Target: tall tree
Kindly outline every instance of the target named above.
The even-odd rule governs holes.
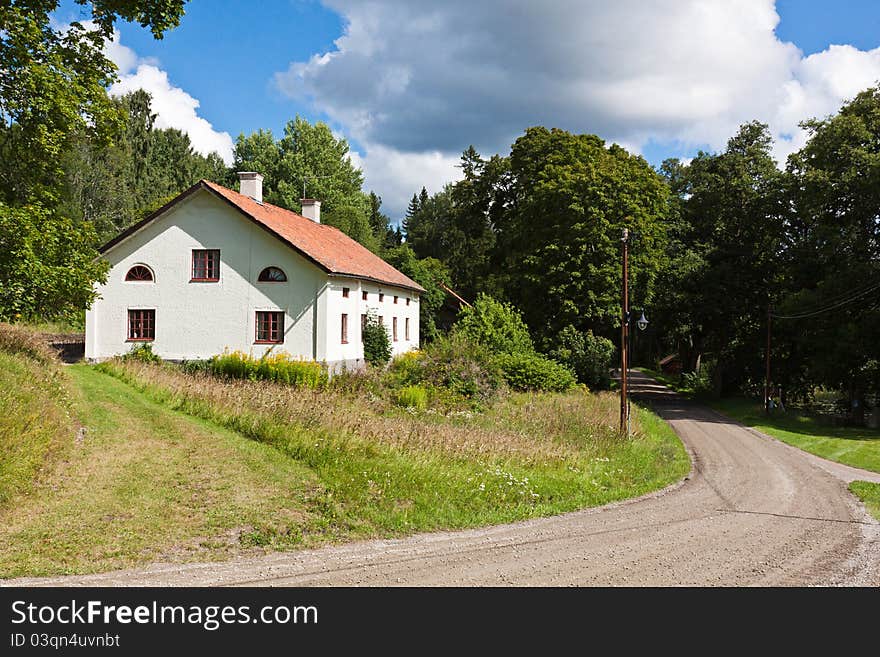
[[[76,22],[59,28],[50,15],[59,7],[59,0],[11,0],[0,4],[0,71],[0,135],[3,157],[0,167],[0,190],[7,202],[23,202],[56,187],[59,159],[70,136],[82,131],[105,139],[120,126],[121,114],[107,96],[106,89],[116,78],[116,66],[104,55],[104,42],[112,37],[116,19],[135,21],[150,29],[156,39],[162,38],[165,31],[176,26],[182,16],[185,0],[76,0],[77,4],[90,7],[91,24]]]
[[[258,171],[264,175],[264,200],[300,213],[303,195],[322,200],[322,221],[339,228],[372,250],[378,250],[385,237],[370,229],[371,203],[370,196],[362,191],[363,173],[352,163],[348,142],[343,138],[336,138],[326,124],[321,122],[313,124],[298,116],[286,124],[283,136],[276,141],[270,131],[259,131],[248,136],[239,135],[235,148],[233,170],[245,170]]]

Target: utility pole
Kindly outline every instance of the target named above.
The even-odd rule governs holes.
[[[628,335],[629,331],[628,266],[628,254],[629,232],[625,227],[622,234],[623,251],[622,262],[622,304],[621,327],[621,387],[620,410],[620,432],[624,435],[628,434],[627,384],[628,374]]]
[[[765,414],[769,414],[770,410],[770,387],[771,365],[771,356],[770,352],[771,346],[771,306],[768,301],[767,314],[766,356],[765,354],[766,362],[765,382],[764,391],[764,404]]]

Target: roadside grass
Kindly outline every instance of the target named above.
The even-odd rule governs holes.
[[[513,394],[480,413],[406,409],[372,395],[298,389],[267,382],[226,381],[164,365],[115,361],[98,366],[74,365],[63,369],[73,413],[87,429],[81,441],[64,431],[62,454],[30,490],[15,495],[0,511],[0,577],[98,572],[153,562],[203,561],[366,538],[399,536],[419,531],[472,527],[570,511],[648,493],[680,480],[691,467],[683,445],[668,426],[643,408],[634,413],[635,437],[624,441],[615,434],[615,397],[578,391],[554,394]]]
[[[880,484],[863,481],[854,481],[849,486],[849,490],[858,497],[865,505],[870,514],[879,521],[880,519]]]
[[[637,410],[634,438],[623,441],[614,433],[615,399],[612,395],[591,395],[581,390],[555,394],[513,394],[484,413],[461,411],[447,414],[403,408],[375,397],[293,388],[266,382],[219,380],[204,374],[186,374],[173,367],[116,360],[96,367],[130,385],[154,402],[229,429],[270,447],[312,471],[323,494],[309,498],[309,509],[327,520],[326,531],[319,535],[296,520],[256,530],[248,541],[274,549],[351,538],[396,536],[417,531],[470,527],[511,521],[599,505],[653,491],[681,479],[689,470],[690,463],[683,446],[669,427],[643,409]]]

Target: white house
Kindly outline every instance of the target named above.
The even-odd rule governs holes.
[[[320,201],[303,200],[303,215],[262,202],[262,176],[254,172],[240,173],[240,194],[204,179],[102,247],[100,253],[112,265],[106,284],[98,286],[99,297],[86,315],[86,359],[97,361],[128,352],[135,343],[150,342],[155,353],[167,360],[205,359],[229,349],[261,355],[268,349],[287,352],[296,357],[325,362],[335,369],[344,364],[349,368],[363,366],[362,323],[370,310],[380,317],[389,334],[394,355],[419,347],[419,298],[423,288],[341,231],[320,223]]]

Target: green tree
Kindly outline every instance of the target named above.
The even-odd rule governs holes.
[[[499,230],[500,258],[496,268],[503,276],[503,289],[522,310],[531,329],[545,342],[569,324],[580,331],[591,329],[600,334],[610,334],[619,320],[619,301],[621,284],[620,239],[624,227],[634,234],[635,243],[630,259],[632,299],[639,304],[649,304],[664,252],[669,193],[663,180],[640,156],[633,156],[617,145],[608,146],[595,135],[575,135],[558,129],[531,128],[514,143],[509,163],[513,179],[512,210]]]
[[[535,351],[529,330],[518,309],[508,303],[502,302],[481,293],[471,307],[463,307],[454,326],[455,332],[476,343],[483,345],[496,354],[518,354],[531,353]]]
[[[303,191],[310,198],[322,200],[322,217],[326,214],[328,223],[336,226],[372,250],[377,252],[385,239],[385,234],[378,235],[371,227],[372,204],[370,196],[362,191],[363,174],[351,161],[349,144],[345,139],[336,137],[325,123],[319,122],[312,124],[298,116],[286,124],[283,136],[276,141],[270,131],[261,130],[248,136],[242,134],[238,137],[234,154],[233,171],[258,171],[264,175],[263,198],[268,202],[300,213]]]
[[[433,341],[439,334],[437,323],[437,316],[445,301],[446,295],[443,285],[449,286],[449,273],[445,265],[435,258],[418,259],[409,244],[403,244],[385,252],[384,257],[389,263],[423,287],[425,291],[419,298],[419,316],[420,338],[423,343]]]
[[[25,203],[55,189],[60,178],[58,164],[70,136],[82,131],[105,140],[118,129],[121,118],[120,110],[108,97],[106,89],[116,78],[116,67],[104,54],[104,41],[111,37],[117,18],[137,22],[150,29],[156,39],[162,38],[165,31],[177,25],[184,10],[184,0],[76,0],[77,4],[90,7],[92,24],[88,26],[76,21],[61,28],[53,22],[51,15],[59,6],[59,0],[14,0],[0,4],[0,71],[0,138],[3,157],[0,166],[0,190],[7,202]]]
[[[788,169],[795,212],[787,230],[787,264],[793,293],[779,308],[777,313],[794,315],[839,304],[834,309],[797,320],[779,320],[774,324],[780,333],[775,361],[785,365],[793,354],[800,367],[793,371],[780,370],[779,375],[802,376],[812,385],[823,385],[847,394],[856,421],[862,422],[866,398],[880,393],[877,366],[880,356],[880,312],[877,301],[880,295],[871,287],[880,283],[880,152],[880,88],[874,86],[857,95],[832,117],[804,122],[811,136],[803,149],[790,157]]]
[[[759,386],[763,378],[761,359],[768,303],[782,295],[785,287],[784,235],[788,214],[785,176],[777,167],[771,154],[772,142],[766,125],[754,122],[743,125],[720,154],[700,153],[682,173],[678,187],[681,217],[676,227],[675,253],[668,254],[677,262],[665,271],[664,287],[677,291],[663,298],[672,305],[659,314],[669,322],[686,327],[694,360],[705,354],[713,359],[714,388],[716,393]]]
[[[93,245],[95,237],[88,224],[76,225],[68,219],[38,205],[13,207],[0,203],[0,320],[7,321],[31,320],[39,318],[75,320],[82,309],[88,307],[95,298],[94,282],[106,280],[107,263],[94,257]]]

